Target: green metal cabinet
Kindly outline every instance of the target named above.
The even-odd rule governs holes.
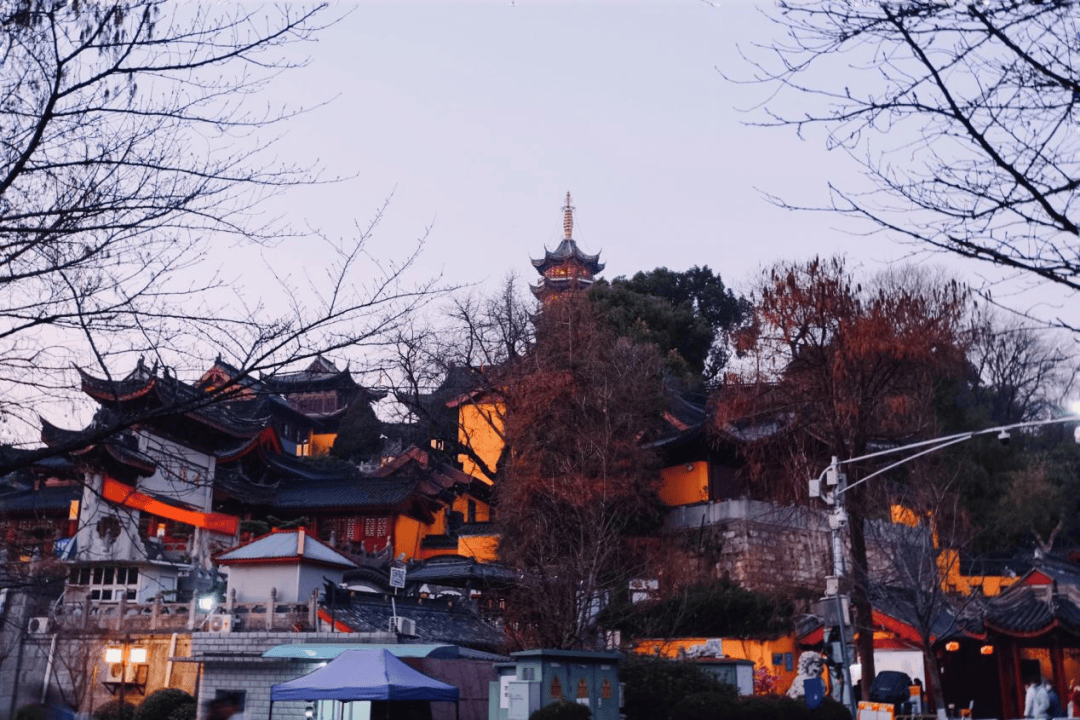
[[[619,720],[621,701],[618,667],[622,654],[615,653],[551,650],[542,649],[513,653],[514,662],[496,665],[500,680],[490,684],[489,701],[489,720],[527,720],[527,715],[544,705],[561,700],[580,703],[589,706],[594,720]]]

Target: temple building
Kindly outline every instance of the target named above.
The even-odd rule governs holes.
[[[573,209],[570,193],[567,192],[564,208],[564,238],[553,252],[545,248],[544,258],[531,260],[533,266],[542,277],[538,283],[531,287],[533,294],[544,303],[566,292],[586,289],[595,281],[595,275],[604,270],[604,264],[599,261],[599,254],[589,255],[582,252],[572,236],[573,226]]]

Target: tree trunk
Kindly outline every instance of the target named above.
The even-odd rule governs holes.
[[[945,708],[939,663],[928,638],[923,638],[923,651],[926,688],[928,692],[927,705],[932,697],[935,708]]]

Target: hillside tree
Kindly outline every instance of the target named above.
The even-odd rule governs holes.
[[[742,356],[737,371],[731,373],[715,407],[714,421],[721,430],[730,424],[750,421],[772,423],[775,431],[744,447],[752,489],[773,501],[806,501],[808,477],[817,477],[833,455],[843,460],[868,454],[871,443],[905,444],[917,438],[937,436],[934,413],[936,384],[964,370],[965,319],[969,303],[965,289],[956,283],[902,268],[865,284],[858,282],[840,257],[799,263],[782,262],[765,272],[755,294],[754,317],[735,343]],[[872,617],[864,520],[875,515],[877,484],[854,484],[875,465],[846,466],[851,488],[846,494],[851,560],[851,592],[863,672],[864,698],[874,675]]]
[[[520,570],[523,578],[507,605],[507,623],[516,644],[561,648],[593,648],[598,642],[597,615],[612,599],[625,593],[630,580],[645,571],[629,542],[629,537],[654,533],[658,526],[657,459],[646,443],[659,424],[662,405],[660,357],[654,346],[617,337],[601,323],[591,302],[584,295],[571,295],[547,304],[539,314],[535,346],[504,378],[505,439],[512,452],[496,489],[500,560]]]

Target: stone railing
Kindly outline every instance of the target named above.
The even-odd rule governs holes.
[[[318,629],[317,596],[313,594],[308,603],[278,603],[274,592],[266,603],[235,603],[233,598],[210,612],[200,612],[195,602],[175,603],[165,602],[159,597],[150,603],[136,603],[128,601],[110,602],[94,601],[87,598],[81,602],[60,603],[53,607],[52,618],[56,627],[72,630],[94,631],[159,632],[207,631],[227,629],[232,632],[257,631],[309,631]]]

